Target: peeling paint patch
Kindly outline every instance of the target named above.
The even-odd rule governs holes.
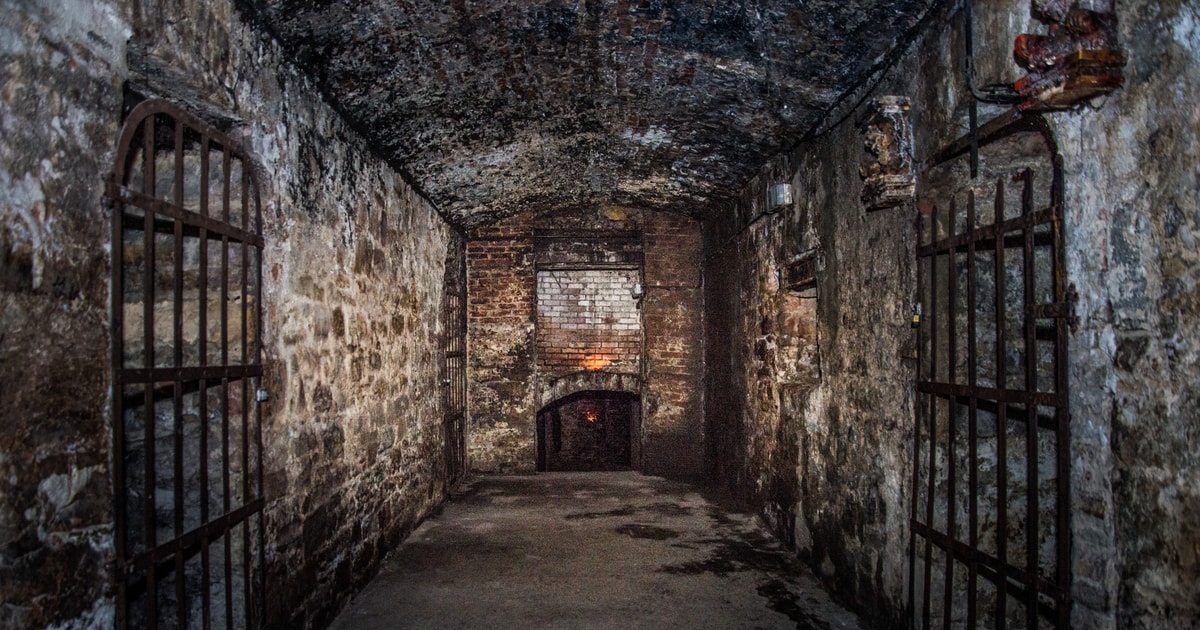
[[[621,134],[621,138],[652,149],[657,149],[672,142],[673,138],[669,130],[652,125],[642,132],[637,132],[632,129],[627,129]]]

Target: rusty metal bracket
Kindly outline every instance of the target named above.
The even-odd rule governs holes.
[[[786,265],[784,284],[789,291],[801,291],[816,287],[817,282],[816,277],[817,266],[815,256],[810,256],[792,262]]]
[[[818,247],[806,251],[793,257],[789,262],[785,263],[779,271],[780,284],[785,290],[796,293],[802,293],[813,291],[817,288],[818,274],[825,268],[822,248]]]
[[[1070,8],[1061,0],[1034,0],[1033,15],[1050,26],[1046,35],[1022,34],[1014,41],[1014,56],[1018,64],[1027,69],[1029,73],[1015,84],[1016,91],[1024,98],[1019,108],[1032,110],[1052,110],[1069,108],[1091,98],[1113,92],[1123,85],[1123,68],[1127,57],[1116,43],[1116,17],[1114,13],[1090,11],[1076,7]]]

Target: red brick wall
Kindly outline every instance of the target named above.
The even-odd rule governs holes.
[[[703,302],[700,265],[703,243],[698,225],[686,217],[664,214],[647,214],[644,230],[646,296],[642,307],[646,337],[646,372],[645,420],[643,428],[644,468],[646,472],[679,476],[695,476],[701,472],[703,447]]]
[[[532,419],[536,411],[532,397],[534,366],[533,334],[534,286],[532,227],[527,216],[519,216],[477,231],[471,235],[467,245],[468,285],[468,401],[467,456],[469,469],[486,472],[531,472],[536,459],[536,444]]]
[[[533,284],[528,276],[532,261],[531,257],[532,245],[527,233],[522,235],[518,226],[501,226],[488,231],[489,240],[473,240],[468,242],[467,256],[469,269],[468,292],[471,297],[469,318],[476,324],[513,324],[527,321],[530,313],[529,307],[533,294]]]

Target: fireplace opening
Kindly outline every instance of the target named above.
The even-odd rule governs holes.
[[[537,471],[542,472],[567,471],[606,471],[629,470],[633,465],[633,444],[640,418],[640,396],[626,392],[601,391],[583,391],[561,398],[542,409],[537,416]]]

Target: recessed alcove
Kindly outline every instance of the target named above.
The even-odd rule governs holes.
[[[574,393],[553,402],[542,409],[537,415],[537,471],[542,472],[573,471],[611,471],[632,469],[633,463],[633,439],[637,432],[641,413],[640,396],[627,392],[589,390]]]

